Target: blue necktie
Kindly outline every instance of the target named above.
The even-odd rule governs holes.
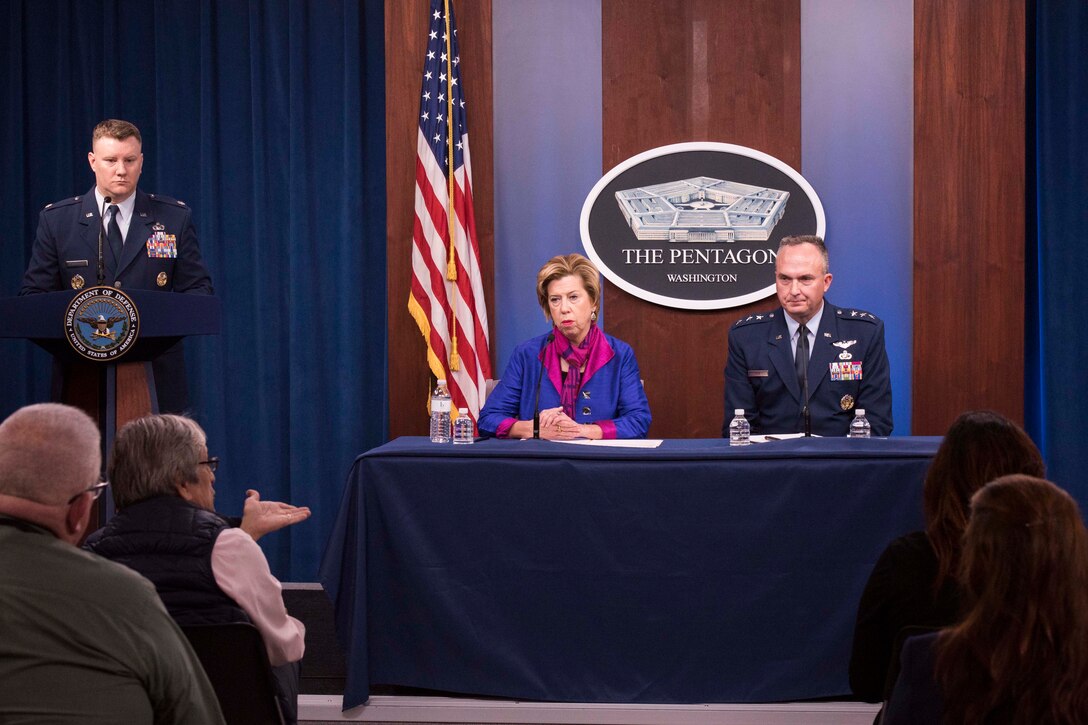
[[[113,267],[115,275],[120,272],[118,268],[122,251],[123,240],[118,221],[118,215],[119,209],[117,205],[112,205],[108,208],[111,215],[107,230],[107,240],[111,251],[113,255]]]
[[[807,399],[808,392],[807,387],[807,366],[809,355],[809,342],[807,337],[808,333],[807,327],[802,324],[799,328],[795,357],[795,369],[803,398]]]

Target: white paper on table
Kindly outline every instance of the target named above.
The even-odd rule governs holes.
[[[554,440],[551,442],[584,445],[589,445],[611,447],[636,448],[644,448],[646,449],[659,447],[662,443],[662,439],[611,439],[605,440],[576,439],[562,441]]]
[[[804,433],[783,433],[779,434],[759,435],[751,435],[750,439],[752,443],[762,443],[770,441],[794,439],[804,437]]]

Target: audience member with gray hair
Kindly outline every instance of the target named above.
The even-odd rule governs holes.
[[[77,548],[95,501],[106,485],[99,481],[101,465],[100,436],[94,421],[80,410],[56,403],[22,407],[0,425],[0,684],[0,721],[95,723],[223,723],[218,702],[201,665],[150,584],[129,569]]]
[[[105,527],[87,538],[88,549],[139,572],[154,584],[169,613],[182,625],[251,621],[261,633],[278,682],[281,707],[288,722],[294,722],[297,713],[298,663],[304,654],[304,624],[287,614],[281,588],[256,540],[262,535],[308,519],[311,510],[282,503],[261,501],[257,490],[247,491],[240,525],[214,511],[216,457],[209,457],[205,433],[193,419],[174,415],[153,415],[132,421],[118,432],[109,460],[109,476],[118,512]]]

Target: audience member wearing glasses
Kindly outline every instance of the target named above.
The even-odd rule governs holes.
[[[256,541],[262,535],[305,520],[310,514],[309,508],[262,501],[255,490],[248,491],[239,525],[214,511],[216,458],[209,458],[205,433],[194,420],[176,415],[153,415],[132,421],[118,432],[109,461],[109,477],[118,512],[107,525],[87,538],[87,549],[132,568],[152,581],[170,614],[182,625],[191,625],[251,621],[261,633],[277,680],[282,711],[289,723],[297,717],[298,663],[304,652],[305,626],[286,612],[281,587]]]
[[[86,528],[93,502],[106,486],[99,479],[101,468],[100,437],[96,423],[81,410],[56,403],[22,407],[0,425],[0,722],[101,723],[223,723],[218,701],[198,659],[148,581],[128,569],[76,547]]]

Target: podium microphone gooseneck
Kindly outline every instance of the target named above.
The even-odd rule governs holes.
[[[543,356],[544,352],[548,345],[552,343],[554,339],[554,331],[547,336],[540,350],[541,360],[541,366],[540,375],[536,389],[534,408],[533,425],[533,438],[536,439],[540,437],[539,425],[540,411],[539,407],[540,391],[542,380],[546,373]]]
[[[103,245],[104,239],[104,218],[105,212],[108,206],[113,200],[110,196],[105,196],[103,202],[100,214],[98,236],[97,263],[97,282],[98,286],[104,285],[105,277]]]

